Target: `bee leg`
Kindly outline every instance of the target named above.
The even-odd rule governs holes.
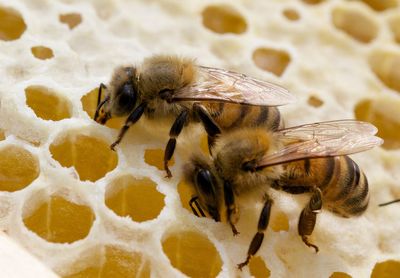
[[[379,204],[380,207],[392,204],[398,202],[400,202],[400,199],[397,199],[384,203]]]
[[[208,137],[208,147],[210,155],[212,155],[212,149],[215,143],[215,139],[217,138],[209,136]]]
[[[187,121],[189,115],[188,110],[183,110],[178,116],[174,122],[170,130],[169,134],[170,138],[167,144],[164,154],[164,170],[166,171],[168,179],[169,178],[173,177],[172,176],[171,172],[168,167],[168,163],[171,159],[173,155],[175,149],[176,143],[176,138],[178,137]]]
[[[259,218],[258,226],[258,230],[256,234],[254,236],[249,247],[246,260],[244,262],[237,265],[240,270],[249,263],[250,259],[255,255],[261,246],[264,238],[264,232],[267,228],[269,222],[272,204],[272,199],[269,198],[269,196],[266,196],[266,200],[265,202]]]
[[[118,138],[115,142],[111,144],[110,148],[113,150],[115,150],[115,146],[119,144],[129,127],[138,121],[143,114],[143,113],[145,110],[147,104],[145,103],[141,103],[138,107],[134,109],[128,117],[123,127],[122,127],[118,136]]]
[[[103,89],[107,89],[107,86],[105,84],[101,83],[100,83],[98,91],[97,106],[99,106],[101,99],[102,91]]]
[[[313,193],[309,202],[306,206],[302,211],[300,217],[298,225],[298,232],[302,239],[305,244],[310,247],[314,248],[317,253],[320,249],[315,245],[309,242],[308,238],[312,233],[314,229],[316,222],[317,213],[319,213],[322,207],[322,193],[320,189],[315,187],[312,191]]]
[[[204,127],[209,137],[214,138],[221,133],[220,127],[218,126],[206,109],[205,107],[198,103],[194,103],[196,104],[193,104],[193,109],[203,124]]]
[[[198,217],[200,217],[193,205],[193,203],[194,203],[197,209],[201,215],[202,217],[206,217],[206,216],[203,211],[199,205],[197,201],[198,197],[199,196],[195,196],[190,199],[189,204],[194,214]]]
[[[238,221],[239,217],[238,215],[239,211],[235,203],[234,194],[231,186],[229,182],[225,181],[224,184],[224,197],[225,203],[227,210],[227,218],[232,230],[234,236],[238,235],[239,233],[236,228],[234,224]]]

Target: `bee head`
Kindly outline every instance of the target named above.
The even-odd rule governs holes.
[[[136,70],[134,67],[121,67],[116,69],[109,86],[107,87],[102,83],[99,88],[98,104],[94,120],[99,123],[104,124],[111,118],[115,116],[118,117],[128,115],[132,111],[136,104],[138,97]],[[105,96],[104,100],[100,102],[101,96],[103,90],[105,90]]]
[[[191,162],[185,166],[185,177],[188,183],[193,186],[196,192],[197,198],[200,208],[204,210],[217,222],[221,221],[220,212],[221,198],[223,197],[223,193],[221,191],[221,187],[218,180],[211,169],[210,164],[204,160],[199,157],[193,157]]]

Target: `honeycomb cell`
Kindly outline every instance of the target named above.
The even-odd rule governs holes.
[[[389,25],[394,37],[395,41],[398,43],[400,43],[400,16],[396,16],[398,17],[394,17],[389,20]]]
[[[323,105],[324,102],[322,100],[315,96],[310,96],[308,99],[308,103],[309,105],[314,107],[317,108]]]
[[[88,267],[73,274],[63,277],[66,278],[106,278],[110,277],[137,278],[146,278],[151,277],[151,270],[148,262],[144,260],[140,253],[127,251],[115,246],[110,245],[100,248],[94,252],[87,262],[82,262],[81,258],[76,264],[79,265],[86,263]],[[74,270],[74,266],[70,268]]]
[[[371,277],[372,278],[389,278],[400,277],[400,262],[393,260],[386,260],[388,261],[381,262],[376,264],[372,272]]]
[[[400,54],[385,52],[381,51],[377,51],[370,55],[369,59],[369,63],[372,70],[379,79],[388,87],[399,92],[400,92]]]
[[[357,10],[340,8],[335,8],[332,12],[332,21],[335,27],[339,30],[343,31],[354,39],[360,42],[364,43],[368,43],[375,39],[378,34],[379,29],[377,24],[370,18],[366,15]]]
[[[63,14],[59,15],[59,18],[60,22],[61,22],[68,25],[69,27],[69,29],[73,29],[82,22],[82,18],[80,14],[78,13],[65,13],[67,14]]]
[[[253,53],[252,58],[256,66],[266,71],[272,72],[277,76],[281,76],[285,70],[291,60],[290,55],[286,51],[274,49],[266,48],[257,48]]]
[[[39,162],[37,158],[32,154],[28,151],[20,147],[14,145],[10,145],[0,149],[0,191],[5,191],[12,192],[23,189],[39,176],[40,171]]]
[[[265,278],[270,277],[270,271],[266,266],[264,262],[261,257],[257,256],[253,258],[252,259],[249,264],[249,268],[251,275],[255,277],[256,278]]]
[[[89,116],[89,117],[93,119],[97,107],[98,89],[97,87],[86,94],[81,98],[81,102],[83,107],[83,109]],[[123,126],[125,121],[124,118],[113,118],[109,120],[108,120],[105,126],[115,129],[119,129]]]
[[[247,24],[245,18],[236,10],[232,7],[228,5],[211,5],[202,10],[202,21],[204,26],[212,31],[220,34],[229,33],[240,34],[244,33],[247,29]]]
[[[206,134],[203,134],[200,140],[200,148],[201,150],[204,154],[208,155],[210,154],[208,144],[208,138]]]
[[[322,3],[324,0],[302,0],[303,2],[310,5],[314,5]]]
[[[14,9],[3,7],[0,6],[0,40],[9,41],[19,39],[26,29],[26,25],[22,17],[19,12],[15,11]]]
[[[164,150],[160,149],[148,149],[146,150],[145,151],[144,158],[146,163],[152,166],[154,166],[160,170],[164,170],[164,164],[163,166],[164,156]],[[169,162],[168,166],[173,166],[174,164],[174,158],[172,158]]]
[[[288,8],[284,10],[283,10],[282,14],[289,20],[294,21],[296,21],[300,19],[300,15],[299,14],[295,9]]]
[[[117,166],[118,158],[116,152],[112,151],[109,146],[110,144],[99,138],[94,137],[82,134],[78,134],[70,131],[67,135],[57,140],[50,145],[50,151],[54,159],[58,161],[63,167],[70,167],[74,166],[79,176],[80,180],[89,180],[94,182],[103,177]]]
[[[113,181],[107,187],[105,204],[118,215],[121,216],[130,216],[135,221],[140,222],[150,220],[157,217],[165,205],[164,198],[165,196],[156,190],[156,183],[147,178],[138,179],[128,175],[120,177]]]
[[[32,54],[37,58],[43,60],[49,59],[54,57],[53,50],[47,47],[41,46],[35,46],[31,48],[31,50]]]
[[[283,231],[288,231],[289,229],[289,221],[287,216],[284,212],[280,211],[277,211],[272,214],[270,224],[271,229],[276,232]]]
[[[180,181],[178,184],[177,189],[180,196],[182,207],[186,209],[191,213],[192,213],[192,211],[189,205],[189,202],[192,197],[195,193],[194,189],[186,183],[184,181]]]
[[[373,9],[377,11],[383,11],[387,9],[394,8],[398,6],[397,0],[362,0],[362,1]]]
[[[45,120],[51,120],[56,121],[71,117],[71,105],[69,101],[58,95],[54,92],[47,88],[42,86],[30,86],[25,89],[26,100],[26,104],[33,110],[37,117],[41,118]]]
[[[361,101],[356,105],[355,110],[355,115],[356,119],[369,122],[375,125],[378,129],[378,136],[384,139],[383,147],[387,149],[396,149],[400,148],[400,133],[397,131],[400,130],[400,116],[398,110],[400,106],[400,101],[391,99],[379,99],[374,101],[366,99]]]
[[[177,233],[170,235],[162,242],[163,250],[168,257],[173,267],[177,268],[182,272],[190,277],[216,277],[221,270],[222,262],[216,249],[212,243],[204,236],[198,233],[189,231],[191,232],[187,232]]]
[[[0,141],[4,140],[6,138],[3,130],[0,130]]]
[[[346,273],[342,272],[336,272],[332,273],[329,277],[330,278],[352,278],[352,276]]]
[[[71,202],[59,196],[51,196],[49,199],[38,205],[34,211],[26,212],[23,221],[26,227],[47,241],[57,243],[71,243],[84,238],[87,236],[92,226],[95,217],[90,207]]]

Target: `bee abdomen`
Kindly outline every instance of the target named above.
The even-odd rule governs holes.
[[[281,119],[279,111],[276,107],[257,106],[243,105],[227,103],[220,103],[216,104],[210,103],[206,105],[211,115],[221,128],[226,131],[235,129],[243,127],[264,127],[268,130],[276,130],[281,127]]]
[[[368,182],[366,177],[357,164],[347,156],[344,156],[334,162],[340,163],[339,167],[335,167],[336,173],[333,174],[337,176],[334,182],[336,184],[329,184],[324,195],[325,203],[330,210],[344,217],[348,217],[358,215],[364,212],[367,208],[369,200]]]

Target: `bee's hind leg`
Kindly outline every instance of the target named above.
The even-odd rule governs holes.
[[[316,222],[317,213],[321,212],[322,206],[322,193],[320,189],[315,187],[312,191],[312,195],[310,200],[304,209],[302,210],[298,224],[298,232],[302,239],[305,244],[310,247],[314,248],[317,253],[320,249],[315,245],[309,242],[308,236],[312,235]]]
[[[176,139],[179,135],[188,119],[189,114],[188,110],[183,110],[178,116],[175,120],[170,130],[169,134],[170,138],[165,149],[164,154],[164,170],[166,171],[167,175],[168,178],[172,177],[171,171],[169,170],[168,163],[171,159],[173,155],[176,145]]]
[[[258,230],[256,234],[254,236],[249,247],[246,260],[244,262],[237,265],[240,270],[249,263],[251,258],[255,255],[261,246],[264,238],[264,231],[267,229],[270,217],[271,210],[272,204],[272,200],[269,196],[265,196],[266,199],[262,210],[259,219],[258,226]]]

